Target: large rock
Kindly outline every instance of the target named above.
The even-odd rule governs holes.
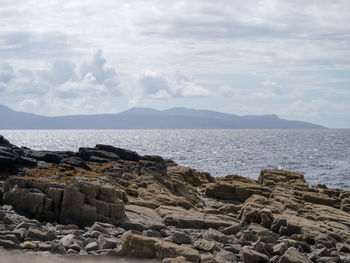
[[[193,249],[189,247],[177,245],[173,243],[169,242],[162,241],[155,238],[142,236],[136,234],[128,233],[124,236],[121,248],[118,253],[120,255],[133,257],[144,258],[155,258],[159,259],[168,258],[175,258],[179,256],[183,256],[187,260],[195,263],[200,261],[200,256],[198,251]]]
[[[126,205],[125,208],[125,213],[126,217],[122,219],[121,226],[125,229],[135,229],[141,231],[148,229],[159,230],[165,228],[165,224],[164,224],[162,219],[159,214],[158,214],[152,209],[145,207],[138,206],[134,205]]]
[[[42,181],[37,181],[25,178],[19,178],[13,177],[6,179],[4,187],[4,203],[12,205],[17,211],[24,214],[29,217],[43,221],[58,222],[65,224],[75,224],[81,227],[91,225],[96,221],[112,223],[119,223],[119,220],[125,216],[123,200],[125,193],[117,188],[107,185],[102,185],[96,182],[86,182],[79,180],[74,180],[70,183],[66,184]]]
[[[230,200],[234,200],[238,201],[243,202],[251,196],[257,194],[268,197],[271,191],[270,189],[261,185],[250,179],[244,178],[244,179],[240,176],[234,175],[230,175],[223,178],[220,182],[216,183],[208,184],[206,188],[206,195],[211,197],[215,197],[221,199]]]

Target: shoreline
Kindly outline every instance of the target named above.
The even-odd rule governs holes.
[[[257,181],[234,174],[218,178],[206,173],[178,165],[171,160],[164,160],[161,156],[147,155],[142,156],[135,152],[107,145],[80,148],[78,152],[64,151],[35,151],[24,147],[18,148],[0,135],[0,200],[2,205],[0,211],[0,245],[19,254],[26,253],[49,253],[59,255],[93,255],[156,259],[165,262],[266,262],[276,263],[292,262],[350,262],[350,190],[328,188],[324,185],[309,186],[302,174],[278,169],[262,170]]]

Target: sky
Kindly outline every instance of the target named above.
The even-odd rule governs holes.
[[[350,1],[346,0],[215,0],[175,0],[98,0],[50,0],[46,1],[30,0],[0,0],[0,103],[16,110],[52,116],[78,114],[117,113],[132,107],[148,107],[159,109],[182,107],[213,110],[241,115],[277,114],[280,118],[307,121],[333,128],[350,128]]]

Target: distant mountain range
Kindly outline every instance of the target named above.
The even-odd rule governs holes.
[[[166,110],[158,110],[147,108],[133,108],[117,114],[76,115],[51,117],[22,112],[14,111],[6,106],[0,105],[0,129],[323,129],[323,126],[300,121],[293,121],[281,119],[276,115],[255,115],[241,116],[213,111],[205,110],[198,110],[186,108],[173,108]]]

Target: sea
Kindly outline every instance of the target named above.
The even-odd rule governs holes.
[[[0,134],[4,135],[12,143],[18,146],[24,146],[38,150],[68,150],[77,151],[79,147],[86,146],[92,147],[96,144],[106,144],[133,150],[142,155],[157,155],[174,160],[177,164],[199,169],[197,170],[208,172],[213,176],[224,176],[230,174],[236,174],[256,179],[262,169],[279,168],[303,173],[306,179],[311,185],[318,184],[324,184],[329,187],[336,188],[350,189],[350,129],[291,130],[204,130],[199,130],[0,130]]]

